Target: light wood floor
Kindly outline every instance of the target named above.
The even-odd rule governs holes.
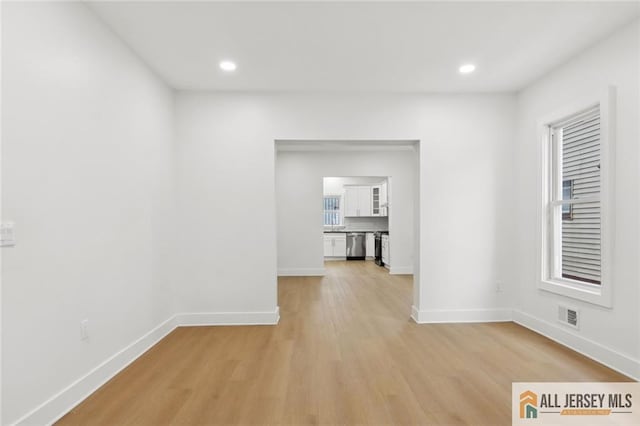
[[[220,327],[193,327],[177,329],[63,418],[59,425],[266,424],[353,424],[510,425],[511,385],[512,381],[629,381],[625,377],[514,323],[418,325],[409,320],[413,279],[409,276],[392,276],[370,262],[328,262],[326,278],[279,278],[280,323],[276,326]]]

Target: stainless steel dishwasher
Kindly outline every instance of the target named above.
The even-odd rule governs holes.
[[[351,233],[347,233],[347,251],[346,256],[347,260],[365,260],[366,252],[366,234],[358,232],[353,232]]]

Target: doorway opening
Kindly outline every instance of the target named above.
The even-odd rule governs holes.
[[[290,281],[312,283],[319,286],[317,292],[328,291],[321,284],[339,275],[343,293],[352,291],[343,284],[375,275],[380,282],[404,281],[407,298],[402,297],[401,315],[405,318],[411,315],[412,306],[418,306],[419,294],[419,142],[415,140],[356,141],[275,140],[275,179],[277,231],[277,268],[279,286]],[[278,296],[282,313],[282,294]]]

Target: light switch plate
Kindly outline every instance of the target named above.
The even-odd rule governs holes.
[[[0,247],[11,247],[15,246],[15,241],[14,224],[15,223],[11,222],[0,223]]]

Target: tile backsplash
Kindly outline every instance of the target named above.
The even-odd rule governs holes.
[[[345,217],[344,222],[345,228],[351,230],[388,230],[388,217]]]

